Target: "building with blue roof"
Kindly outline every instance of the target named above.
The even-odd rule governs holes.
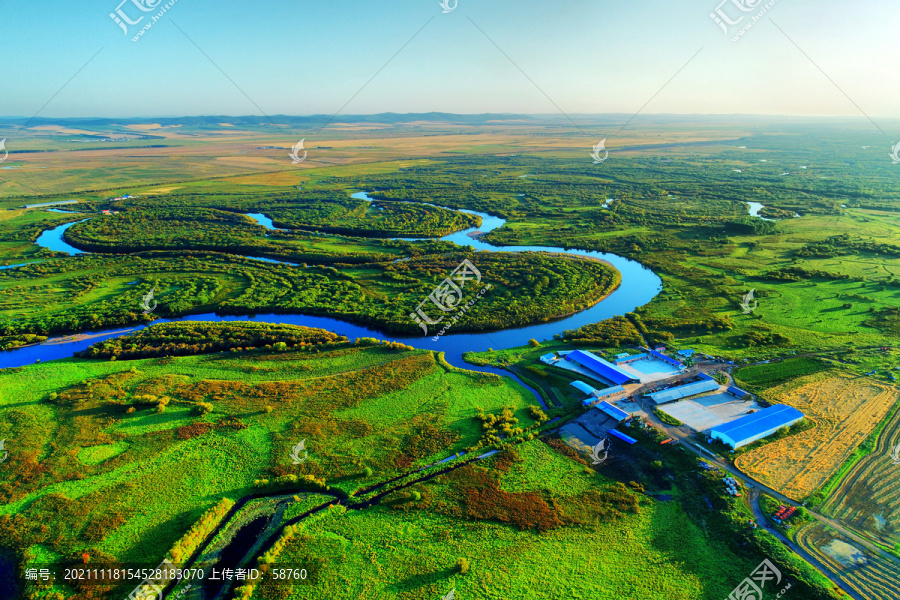
[[[609,431],[609,435],[611,435],[631,445],[635,444],[638,441],[614,429]]]
[[[592,390],[590,397],[589,397],[583,401],[583,405],[586,406],[590,405],[601,399],[608,398],[615,395],[628,393],[623,386],[614,386],[600,390]]]
[[[640,354],[632,355],[627,355],[624,357],[618,357],[615,362],[616,366],[645,359],[648,356],[645,352]]]
[[[696,382],[679,386],[649,394],[647,395],[657,404],[662,404],[679,400],[707,392],[718,390],[720,386],[718,382],[704,379]]]
[[[678,361],[664,354],[659,351],[649,350],[648,352],[648,356],[667,363],[680,369],[684,369],[685,365]]]
[[[620,385],[628,383],[638,383],[639,379],[619,368],[615,365],[592,353],[585,351],[577,350],[570,353],[565,356],[566,360],[573,362],[594,374],[598,376],[601,380],[608,381],[615,385]]]
[[[726,392],[740,399],[745,398],[750,395],[748,392],[742,389],[735,386],[731,386],[727,388]]]
[[[710,437],[719,440],[735,449],[742,447],[769,436],[781,429],[795,424],[804,418],[804,414],[795,408],[785,405],[774,405],[726,424],[711,428]]]
[[[628,419],[630,414],[607,402],[603,401],[596,405],[595,408],[620,422]]]
[[[582,381],[573,381],[570,385],[583,392],[586,394],[593,394],[595,390],[594,387]]]
[[[595,398],[600,399],[607,398],[614,395],[622,393],[626,393],[625,387],[620,386],[615,386],[607,388],[600,390],[595,390],[591,393]]]

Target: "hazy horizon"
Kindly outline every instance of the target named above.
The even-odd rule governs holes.
[[[832,0],[816,4],[809,0],[731,0],[755,7],[745,13],[717,0],[693,0],[678,6],[658,0],[628,5],[597,4],[579,0],[563,6],[524,0],[515,4],[461,0],[454,11],[444,14],[437,0],[403,1],[389,5],[350,0],[340,3],[295,5],[279,0],[262,9],[229,0],[217,3],[215,11],[187,1],[135,0],[92,0],[77,6],[57,1],[7,9],[4,36],[8,81],[0,112],[30,118],[145,118],[196,115],[351,115],[447,113],[461,114],[608,115],[731,115],[900,118],[900,81],[889,46],[900,8],[863,0],[850,9]],[[735,43],[739,26],[728,28],[728,35],[709,17],[719,5],[723,14],[747,23],[762,10],[764,15]],[[109,16],[117,11],[137,24],[120,26]],[[166,12],[139,38],[136,33],[164,8]]]
[[[527,118],[542,122],[563,121],[569,124],[567,117],[573,118],[596,119],[622,118],[627,119],[634,117],[633,123],[655,119],[668,119],[674,121],[697,119],[715,120],[729,118],[738,118],[763,121],[834,121],[857,122],[871,126],[865,115],[803,115],[748,113],[645,113],[633,114],[616,112],[606,113],[527,113],[503,112],[457,112],[433,111],[399,112],[387,110],[375,113],[351,113],[338,115],[335,121],[364,119],[383,116],[404,117],[418,117],[435,116],[434,121],[439,122],[439,117],[476,117]],[[336,115],[323,113],[293,114],[284,113],[263,115],[243,114],[199,113],[198,114],[148,115],[126,115],[110,117],[96,114],[67,116],[41,115],[35,117],[24,115],[0,115],[0,122],[7,120],[57,121],[72,120],[141,120],[216,119],[220,118],[237,119],[259,119],[263,120],[280,118],[297,119],[330,119]],[[884,123],[900,122],[900,117],[881,118]]]

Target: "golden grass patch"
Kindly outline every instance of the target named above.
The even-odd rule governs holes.
[[[802,500],[822,486],[840,467],[886,415],[898,399],[898,390],[868,379],[847,374],[832,376],[821,374],[808,377],[770,390],[766,395],[769,401],[790,405],[801,411],[816,424],[815,428],[748,452],[737,459],[736,464],[744,472],[795,500]]]

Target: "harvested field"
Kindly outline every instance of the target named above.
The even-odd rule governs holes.
[[[892,455],[900,445],[900,411],[898,411],[880,434],[874,451],[859,461],[829,496],[822,508],[822,512],[848,524],[890,547],[900,546],[900,466],[895,464]]]
[[[833,475],[886,415],[898,399],[898,390],[868,379],[847,374],[831,375],[819,374],[771,389],[765,395],[766,400],[793,406],[801,411],[817,425],[812,429],[751,451],[738,458],[735,463],[744,472],[795,500],[801,501],[811,495]]]
[[[897,565],[887,559],[869,552],[821,523],[812,523],[802,527],[796,534],[796,542],[814,557],[829,566],[835,576],[842,580],[866,599],[877,600],[895,600],[900,597],[900,578]]]

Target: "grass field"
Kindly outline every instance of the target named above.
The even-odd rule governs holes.
[[[808,376],[769,390],[762,395],[769,402],[787,404],[803,412],[816,426],[795,436],[774,442],[740,456],[735,464],[748,474],[790,497],[800,501],[811,495],[848,459],[869,434],[885,417],[898,400],[898,391],[892,387],[858,376],[833,373]]]
[[[304,600],[328,597],[337,600],[367,598],[435,599],[455,589],[456,597],[476,600],[539,597],[556,599],[587,598],[707,599],[725,597],[755,566],[732,551],[687,514],[678,501],[660,502],[639,495],[638,513],[625,512],[614,518],[598,516],[598,495],[610,490],[616,484],[554,451],[538,440],[519,447],[516,460],[442,478],[416,487],[422,498],[417,502],[402,500],[366,511],[332,511],[302,527],[295,543],[287,547],[277,562],[285,565],[320,564],[317,584],[259,588],[252,598]],[[456,506],[469,481],[490,477],[499,468],[499,486],[510,504],[492,518],[474,520],[470,495],[461,512]],[[561,522],[545,532],[495,521],[514,506],[515,497],[536,494],[528,511],[545,502],[560,512]],[[459,559],[467,561],[469,570],[460,573]]]
[[[508,405],[524,427],[533,423],[526,407],[534,400],[525,392],[496,377],[443,369],[431,352],[341,344],[273,354],[266,351],[138,361],[59,361],[5,372],[0,380],[0,434],[10,454],[0,473],[0,528],[6,545],[27,558],[47,547],[62,558],[88,552],[100,558],[140,563],[161,560],[167,550],[203,512],[223,497],[236,499],[256,490],[255,481],[295,473],[324,479],[336,491],[347,492],[450,455],[476,443],[482,434],[475,408],[495,414]],[[298,467],[292,464],[291,446],[305,439],[310,459]],[[212,411],[199,410],[205,402]]]

